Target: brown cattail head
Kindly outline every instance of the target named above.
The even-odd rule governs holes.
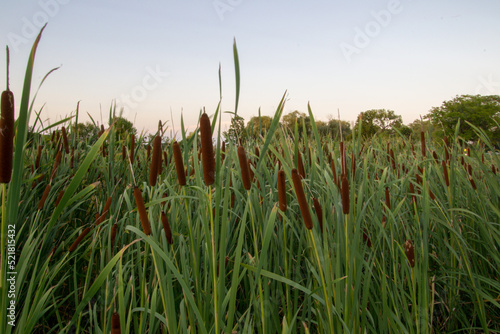
[[[112,317],[111,318],[111,334],[121,334],[120,319],[118,313],[113,313]]]
[[[57,207],[59,204],[64,194],[64,190],[62,190],[60,191],[55,203],[55,207]]]
[[[75,166],[75,153],[74,155],[75,151],[75,149],[76,148],[72,147],[71,152],[70,164],[70,168],[73,169]]]
[[[163,153],[163,161],[165,165],[165,168],[168,168],[168,158],[167,153],[165,150]]]
[[[447,188],[448,187],[450,186],[450,182],[449,180],[447,164],[446,163],[444,159],[442,162],[442,165],[443,173],[445,180]]]
[[[43,146],[41,145],[39,146],[38,146],[36,159],[35,162],[35,169],[38,169],[40,167],[41,155],[43,148]]]
[[[415,262],[414,249],[413,245],[411,241],[412,240],[407,240],[405,243],[406,256],[411,267],[412,268],[415,266]]]
[[[363,238],[369,248],[373,247],[372,246],[372,244],[371,240],[366,232],[366,231],[363,227],[362,231],[363,235]]]
[[[317,198],[313,197],[313,203],[318,220],[320,228],[320,231],[323,232],[323,221],[322,208]]]
[[[491,168],[492,172],[492,173],[496,175],[496,169],[495,165],[492,164]]]
[[[90,231],[90,227],[86,227],[73,243],[70,247],[69,250],[69,252],[73,252],[77,248],[79,244],[83,239]]]
[[[111,244],[111,252],[113,252],[113,250],[115,243],[117,231],[117,225],[116,223],[112,225],[110,238]]]
[[[38,205],[38,210],[42,210],[44,206],[46,200],[49,194],[51,189],[51,185],[49,184],[47,184],[47,185],[42,196]]]
[[[169,223],[168,218],[164,212],[162,210],[161,214],[161,218],[163,227],[168,244],[170,244],[171,245],[173,241],[172,240],[172,234]]]
[[[423,131],[420,132],[421,142],[421,146],[422,156],[425,157],[426,155],[426,148],[425,139],[425,135]]]
[[[125,161],[126,155],[126,149],[125,145],[122,145],[122,161]]]
[[[391,210],[391,203],[389,189],[387,186],[385,189],[385,197],[386,205],[389,210]]]
[[[62,134],[64,147],[66,154],[68,154],[70,153],[68,137],[67,136],[67,132],[65,127],[63,125],[62,130]]]
[[[287,206],[286,192],[285,177],[285,173],[283,170],[279,170],[278,173],[278,182],[277,186],[278,188],[279,208],[282,212],[286,212]]]
[[[146,148],[147,154],[147,160],[149,160],[151,153],[151,146],[149,143]]]
[[[175,141],[174,140],[173,147],[173,152],[177,175],[179,185],[182,186],[186,185],[186,178],[184,168],[182,155],[179,144]]]
[[[202,113],[200,120],[200,129],[201,145],[202,159],[204,178],[205,184],[208,186],[213,184],[215,180],[215,160],[212,141],[212,135],[210,119],[206,113]]]
[[[237,150],[240,167],[243,185],[246,191],[250,190],[251,186],[251,182],[250,175],[249,166],[244,148],[242,146],[238,146]]]
[[[334,183],[338,186],[336,187],[340,188],[340,186],[337,176],[335,164],[333,159],[330,163],[333,175]]]
[[[154,139],[153,146],[153,155],[150,168],[149,181],[149,182],[151,186],[155,186],[156,184],[157,179],[158,175],[159,160],[161,157],[161,138],[158,134]]]
[[[434,194],[430,188],[427,190],[429,191],[429,195],[431,199],[431,200],[435,200],[436,198]]]
[[[414,183],[410,183],[410,192],[412,197],[412,201],[416,206],[416,199],[415,190],[413,184]]]
[[[50,180],[53,180],[56,174],[58,168],[60,164],[62,156],[62,152],[59,147],[59,149],[56,155],[53,168],[51,173]]]
[[[437,154],[434,150],[432,154],[434,159],[437,164],[439,159]]]
[[[350,208],[349,186],[349,184],[347,176],[344,174],[343,176],[342,174],[341,185],[341,194],[343,209],[343,213],[345,214],[349,214]]]
[[[0,131],[0,183],[9,183],[12,175],[13,159],[13,149],[14,127],[14,96],[12,92],[8,90],[2,92],[1,100]]]
[[[301,177],[295,167],[292,171],[292,179],[296,194],[299,205],[304,222],[306,228],[310,230],[313,227],[312,220],[307,202],[301,181]]]
[[[470,182],[472,187],[473,187],[474,190],[477,190],[477,187],[474,180],[472,176],[470,176],[469,179]]]
[[[259,158],[260,156],[260,152],[258,147],[256,146],[254,150],[254,151],[256,158]]]
[[[225,157],[225,143],[223,140],[221,150],[221,156],[222,162],[224,161]]]
[[[391,163],[393,170],[397,170],[396,169],[395,159],[394,152],[391,148],[389,152],[391,160]]]
[[[135,135],[132,134],[131,136],[130,151],[130,163],[133,163],[134,159],[135,143]]]
[[[104,221],[110,209],[110,208],[112,201],[112,197],[108,197],[108,198],[106,201],[102,211],[98,219],[97,219],[95,224],[98,225]]]
[[[136,203],[144,233],[147,235],[151,235],[151,229],[148,218],[142,195],[140,190],[136,185],[134,188],[134,195]]]

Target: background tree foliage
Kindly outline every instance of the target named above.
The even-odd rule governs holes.
[[[500,118],[500,95],[494,95],[485,96],[477,95],[457,95],[454,99],[443,102],[441,106],[432,108],[426,117],[433,123],[435,128],[440,130],[439,132],[443,133],[449,136],[453,135],[457,123],[460,119],[460,125],[459,134],[465,141],[473,141],[479,139],[470,125],[465,122],[469,122],[485,131],[495,145],[500,145],[500,130],[499,126]]]
[[[371,137],[377,133],[389,134],[393,133],[392,128],[401,128],[403,124],[401,116],[396,114],[393,110],[379,109],[372,109],[361,113],[358,117],[353,131],[356,132],[360,125],[362,126],[362,131],[363,137]]]
[[[247,135],[245,127],[245,123],[244,118],[238,115],[237,115],[231,119],[231,123],[229,128],[228,130],[223,132],[223,137],[224,135],[225,140],[235,143],[238,143],[239,138],[243,143],[246,139]]]
[[[269,129],[271,125],[272,119],[271,117],[267,116],[254,116],[248,121],[247,125],[246,130],[249,136],[256,137],[260,135],[264,135]]]

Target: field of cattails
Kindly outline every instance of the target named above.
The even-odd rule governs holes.
[[[294,132],[279,123],[286,103],[284,95],[265,135],[240,142],[224,142],[221,133],[221,109],[200,113],[199,128],[189,138],[183,128],[177,141],[167,137],[163,125],[149,142],[145,136],[118,136],[112,123],[100,129],[98,137],[77,141],[78,114],[43,132],[27,135],[32,103],[29,93],[36,41],[30,58],[21,102],[10,136],[0,136],[2,220],[2,240],[0,333],[431,333],[500,333],[500,158],[480,129],[476,129],[482,141],[465,145],[459,137],[436,139],[431,132],[423,132],[417,141],[402,136],[363,138],[361,129],[346,141],[320,137],[313,124],[313,136],[300,138],[297,124]],[[16,272],[16,326],[8,325],[8,272]],[[7,268],[7,229],[15,224],[15,269]],[[0,126],[13,126],[9,113],[11,92],[3,93]],[[116,114],[112,106],[109,119]]]

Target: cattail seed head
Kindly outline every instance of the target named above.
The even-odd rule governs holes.
[[[476,190],[477,190],[477,187],[473,178],[472,177],[471,175],[469,178],[469,180],[473,189]]]
[[[55,207],[57,207],[59,204],[63,196],[65,191],[63,190],[60,191],[55,203]]]
[[[49,194],[51,189],[51,185],[49,184],[48,183],[42,195],[42,196],[38,205],[38,210],[42,210],[46,201],[47,198]]]
[[[172,234],[169,223],[168,218],[164,212],[162,210],[161,214],[161,218],[163,227],[168,244],[170,244],[171,245],[173,241],[172,240]]]
[[[148,218],[142,195],[140,190],[136,185],[134,188],[134,195],[136,203],[144,233],[147,235],[151,235],[151,229]]]
[[[448,187],[450,186],[450,182],[449,180],[447,164],[446,163],[444,159],[442,162],[442,166],[444,178],[446,183],[447,188]]]
[[[313,203],[318,220],[320,228],[320,231],[323,232],[323,221],[322,208],[317,198],[313,197]]]
[[[344,174],[341,179],[341,194],[343,209],[343,213],[345,214],[349,214],[350,208],[349,186],[349,184],[347,176]]]
[[[336,187],[340,188],[339,185],[339,184],[337,176],[335,164],[333,159],[330,163],[333,175],[334,183],[338,186]]]
[[[411,240],[407,240],[405,243],[405,245],[406,255],[411,268],[413,268],[415,265],[414,248],[412,243]]]
[[[251,182],[249,166],[244,148],[242,146],[238,146],[237,149],[238,156],[240,167],[243,185],[246,191],[250,190],[251,186]]]
[[[179,144],[175,141],[174,140],[173,147],[172,145],[173,149],[174,158],[176,169],[178,182],[180,186],[182,186],[186,185],[186,179],[184,167],[183,163],[183,159]]]
[[[126,155],[126,149],[125,145],[122,145],[122,161],[125,161]]]
[[[67,136],[67,132],[65,127],[63,125],[62,130],[62,135],[64,147],[66,154],[68,154],[70,153],[68,137]]]
[[[83,239],[90,231],[91,230],[90,227],[86,227],[73,243],[70,247],[69,250],[69,252],[73,252],[77,248],[79,244]]]
[[[111,244],[111,252],[113,252],[114,247],[116,238],[117,230],[117,225],[116,223],[112,225],[110,238]]]
[[[35,162],[35,169],[38,169],[40,167],[41,155],[43,148],[43,146],[41,145],[39,146],[38,146],[37,150],[37,154]]]
[[[202,113],[200,120],[200,129],[201,145],[202,159],[204,178],[205,184],[208,186],[213,184],[215,180],[215,161],[212,140],[212,135],[210,119],[206,113]]]
[[[292,169],[292,179],[296,194],[299,205],[304,222],[306,228],[310,230],[313,226],[311,217],[303,188],[301,181],[301,177],[296,169]]]
[[[108,213],[109,212],[112,201],[112,197],[108,197],[108,198],[106,201],[102,211],[98,219],[97,219],[95,224],[98,225],[104,221],[105,220]]]
[[[302,160],[302,156],[299,150],[298,155],[298,159],[297,166],[298,172],[301,177],[301,178],[305,178],[305,172],[304,165]]]
[[[426,155],[426,150],[425,135],[423,131],[420,132],[421,142],[421,146],[422,156],[425,157]]]
[[[153,148],[153,155],[150,168],[149,181],[149,182],[151,186],[155,186],[157,181],[159,164],[159,160],[161,157],[161,138],[158,134],[154,139]]]
[[[282,212],[286,212],[287,206],[286,190],[285,179],[285,173],[283,170],[279,170],[278,173],[278,185],[277,183],[278,190],[279,204],[279,208]]]
[[[121,334],[120,319],[118,313],[113,313],[112,317],[111,318],[111,334]]]
[[[59,149],[56,155],[53,168],[51,173],[50,180],[53,180],[56,174],[58,168],[60,164],[62,156],[62,152],[59,147]]]
[[[391,210],[391,203],[389,189],[387,186],[385,189],[385,197],[386,205],[389,210]]]
[[[8,90],[2,92],[1,98],[0,115],[0,183],[9,183],[12,175],[13,159],[13,149],[14,127],[14,94]]]

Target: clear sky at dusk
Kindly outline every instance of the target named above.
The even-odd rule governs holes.
[[[222,79],[222,111],[233,111],[235,86],[232,44],[236,37],[241,66],[241,91],[239,113],[247,121],[261,109],[262,115],[273,115],[283,93],[287,91],[286,113],[296,110],[306,112],[309,101],[316,118],[325,121],[339,109],[343,120],[354,121],[359,113],[366,110],[382,108],[395,110],[407,124],[427,113],[430,108],[461,94],[500,94],[500,2],[496,0],[401,0],[325,1],[197,0],[185,1],[47,0],[31,1],[5,0],[0,3],[0,32],[2,49],[8,44],[11,50],[11,87],[19,105],[26,64],[31,46],[42,24],[48,20],[36,57],[33,84],[35,88],[50,69],[59,66],[42,87],[35,104],[36,111],[45,103],[42,120],[52,123],[74,111],[79,100],[83,122],[88,119],[87,112],[98,121],[105,120],[113,98],[125,109],[125,117],[134,122],[138,130],[154,131],[159,119],[170,122],[172,118],[178,132],[181,110],[187,125],[194,129],[200,108],[205,107],[208,114],[214,114],[219,98],[218,69],[221,63]],[[5,51],[2,52],[0,67],[1,88],[5,90]]]

